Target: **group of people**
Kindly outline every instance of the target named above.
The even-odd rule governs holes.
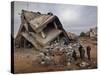
[[[79,51],[81,60],[84,60],[85,56],[85,50],[83,46],[81,44],[79,47]],[[90,55],[91,51],[91,47],[89,46],[86,47],[86,52],[88,60],[91,60],[91,56]]]

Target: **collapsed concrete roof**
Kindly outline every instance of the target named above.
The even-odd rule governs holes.
[[[67,41],[69,42],[69,39],[67,34],[63,28],[63,27],[59,20],[57,16],[52,14],[53,13],[43,14],[39,13],[41,12],[34,12],[30,11],[22,10],[21,17],[21,23],[16,39],[20,36],[22,36],[29,42],[33,45],[34,45],[36,49],[39,49],[43,47],[48,43],[52,41],[56,38],[61,34],[63,34]]]
[[[32,12],[23,10],[22,13],[23,17],[24,16],[26,22],[27,20],[27,23],[29,23],[33,30],[37,33],[41,32],[44,27],[46,27],[47,24],[52,21],[55,17],[54,15],[41,14],[37,12],[36,14],[36,12]],[[25,25],[26,25],[26,24],[25,23]],[[27,27],[26,26],[26,28],[27,28]]]

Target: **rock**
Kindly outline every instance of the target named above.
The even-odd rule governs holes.
[[[83,68],[86,67],[90,66],[89,65],[89,63],[82,61],[84,62],[82,62],[78,65]]]
[[[67,65],[70,66],[71,64],[72,63],[68,62]]]
[[[76,34],[69,32],[67,32],[68,36],[70,39],[70,40],[77,41],[78,37]]]

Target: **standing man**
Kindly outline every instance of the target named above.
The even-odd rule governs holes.
[[[87,46],[87,52],[88,60],[92,59],[91,58],[90,55],[91,47],[89,46]]]
[[[79,50],[81,60],[83,60],[85,56],[85,51],[83,47],[81,46],[83,45],[80,45]]]
[[[76,62],[77,58],[75,50],[74,49],[72,56]]]

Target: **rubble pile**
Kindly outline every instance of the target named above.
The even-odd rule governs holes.
[[[79,43],[71,43],[67,45],[64,44],[64,40],[62,44],[62,42],[58,42],[54,41],[55,42],[50,45],[46,47],[41,50],[40,49],[40,54],[37,56],[41,58],[41,60],[40,64],[49,64],[62,65],[69,65],[75,61],[74,58],[73,54],[75,53],[77,57],[79,55],[78,51]]]

